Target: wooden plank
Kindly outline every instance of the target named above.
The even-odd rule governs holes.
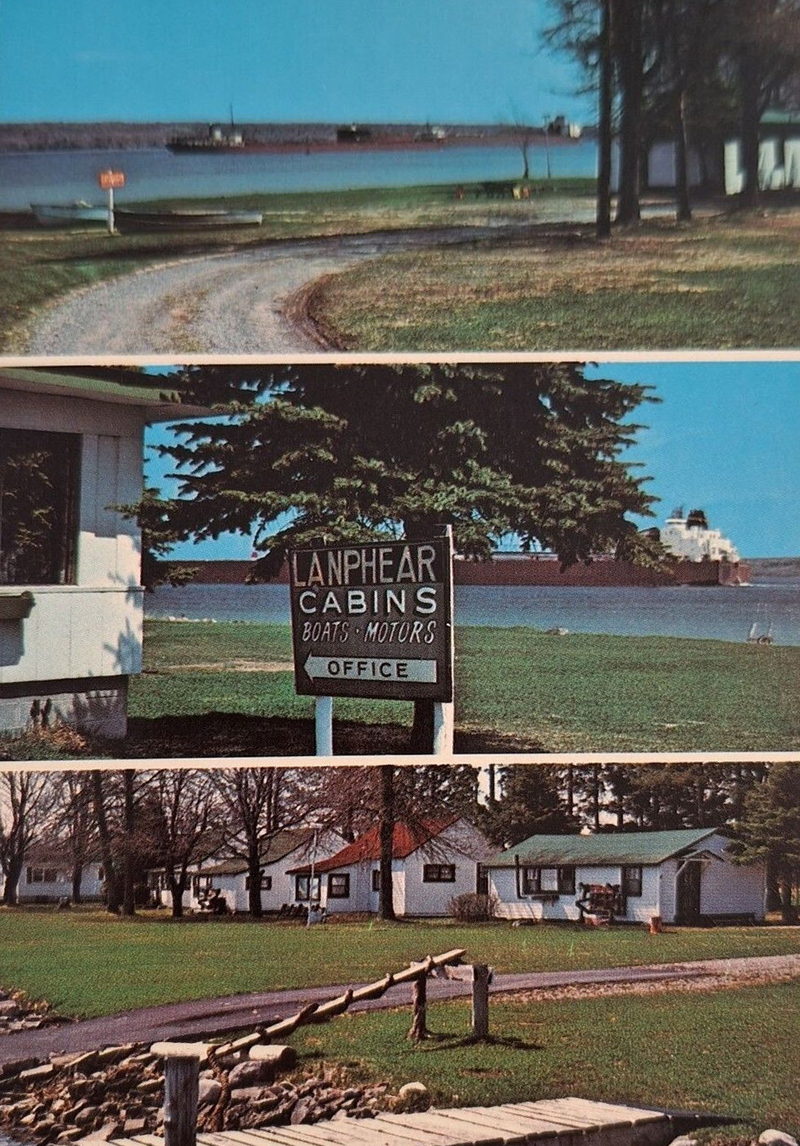
[[[393,1125],[403,1125],[418,1132],[437,1137],[449,1146],[505,1146],[503,1137],[495,1132],[475,1133],[475,1129],[467,1135],[466,1130],[455,1129],[452,1121],[447,1114],[433,1111],[415,1114],[399,1114],[381,1115],[378,1120]],[[460,1127],[466,1127],[463,1122]]]
[[[542,1100],[549,1108],[573,1112],[577,1115],[582,1114],[594,1120],[600,1125],[607,1125],[612,1121],[616,1119],[628,1124],[632,1124],[636,1121],[657,1121],[665,1116],[659,1112],[632,1107],[623,1104],[603,1103],[581,1098],[567,1097],[554,1099]]]
[[[475,1127],[481,1127],[498,1132],[502,1132],[506,1146],[514,1146],[514,1144],[526,1144],[531,1140],[531,1121],[505,1112],[501,1114],[494,1110],[488,1112],[473,1108],[464,1109],[451,1109],[447,1111],[447,1117],[454,1123],[463,1123]]]
[[[441,1134],[431,1132],[426,1139],[421,1138],[422,1131],[417,1124],[408,1124],[407,1119],[419,1119],[422,1114],[408,1115],[404,1116],[385,1113],[381,1113],[370,1121],[370,1125],[378,1128],[395,1142],[402,1143],[406,1146],[436,1146]],[[444,1146],[458,1146],[451,1134]]]

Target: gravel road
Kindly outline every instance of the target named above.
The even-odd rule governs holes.
[[[68,1024],[10,1033],[0,1036],[0,1070],[4,1064],[28,1057],[42,1059],[51,1053],[85,1050],[107,1045],[218,1035],[287,1017],[311,1002],[321,1002],[344,993],[346,985],[254,993],[156,1006]],[[730,988],[787,981],[800,977],[800,955],[783,955],[613,968],[495,975],[491,990],[493,995],[511,994],[526,1002],[545,997],[565,998],[614,993],[668,990],[694,990]],[[434,978],[427,983],[429,1001],[469,996],[471,983]],[[412,987],[406,984],[375,1000],[354,1005],[353,1011],[374,1010],[409,1005]]]
[[[503,220],[483,226],[409,229],[348,236],[276,243],[253,249],[185,259],[154,266],[74,292],[52,304],[30,323],[24,352],[33,355],[106,355],[111,352],[129,355],[162,354],[291,354],[321,350],[311,334],[295,324],[286,312],[287,299],[316,279],[345,269],[362,260],[433,245],[467,242],[534,231],[530,222],[510,224]],[[588,221],[593,211],[584,201],[563,199],[538,211],[534,227],[552,223]]]

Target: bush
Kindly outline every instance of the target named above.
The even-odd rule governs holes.
[[[492,895],[469,893],[465,893],[451,899],[449,907],[450,913],[457,921],[467,923],[485,921],[495,918],[498,904],[497,896]]]

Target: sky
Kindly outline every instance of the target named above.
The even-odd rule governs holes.
[[[540,32],[553,20],[548,0],[309,0],[142,0],[116,5],[103,0],[0,0],[0,121],[226,121],[232,108],[237,121],[512,122],[537,123],[558,113],[586,124],[593,101],[575,93],[581,82],[572,61],[545,45]]]
[[[645,488],[659,499],[653,519],[637,519],[638,526],[661,525],[676,507],[704,509],[712,528],[719,528],[737,547],[743,557],[800,556],[800,449],[797,442],[800,423],[800,361],[758,362],[738,360],[734,362],[652,362],[600,363],[587,369],[587,377],[605,377],[648,385],[659,402],[640,406],[632,420],[645,425],[624,460],[642,464],[637,473],[651,478]],[[252,548],[249,537],[228,536],[196,546],[189,543],[178,546],[173,555],[177,559],[248,559]],[[163,478],[169,467],[148,450],[148,482],[169,495],[173,487]],[[146,440],[151,447],[166,439],[164,427],[152,427]]]

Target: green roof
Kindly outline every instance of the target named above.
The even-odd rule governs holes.
[[[647,865],[660,863],[696,846],[718,830],[713,828],[668,831],[599,833],[588,835],[535,835],[500,853],[483,866],[490,868],[514,867],[518,859],[521,864],[536,866],[623,864]]]
[[[287,829],[278,832],[267,841],[260,854],[260,861],[262,866],[274,864],[301,847],[313,843],[314,829]],[[248,863],[239,857],[213,862],[202,867],[199,874],[208,875],[232,875],[241,874],[248,871]]]
[[[199,416],[210,413],[208,409],[198,406],[182,404],[180,393],[165,375],[146,375],[129,368],[68,367],[63,369],[4,368],[0,370],[0,388],[15,389],[31,393],[76,397],[143,408],[149,420],[169,420],[180,417]]]

